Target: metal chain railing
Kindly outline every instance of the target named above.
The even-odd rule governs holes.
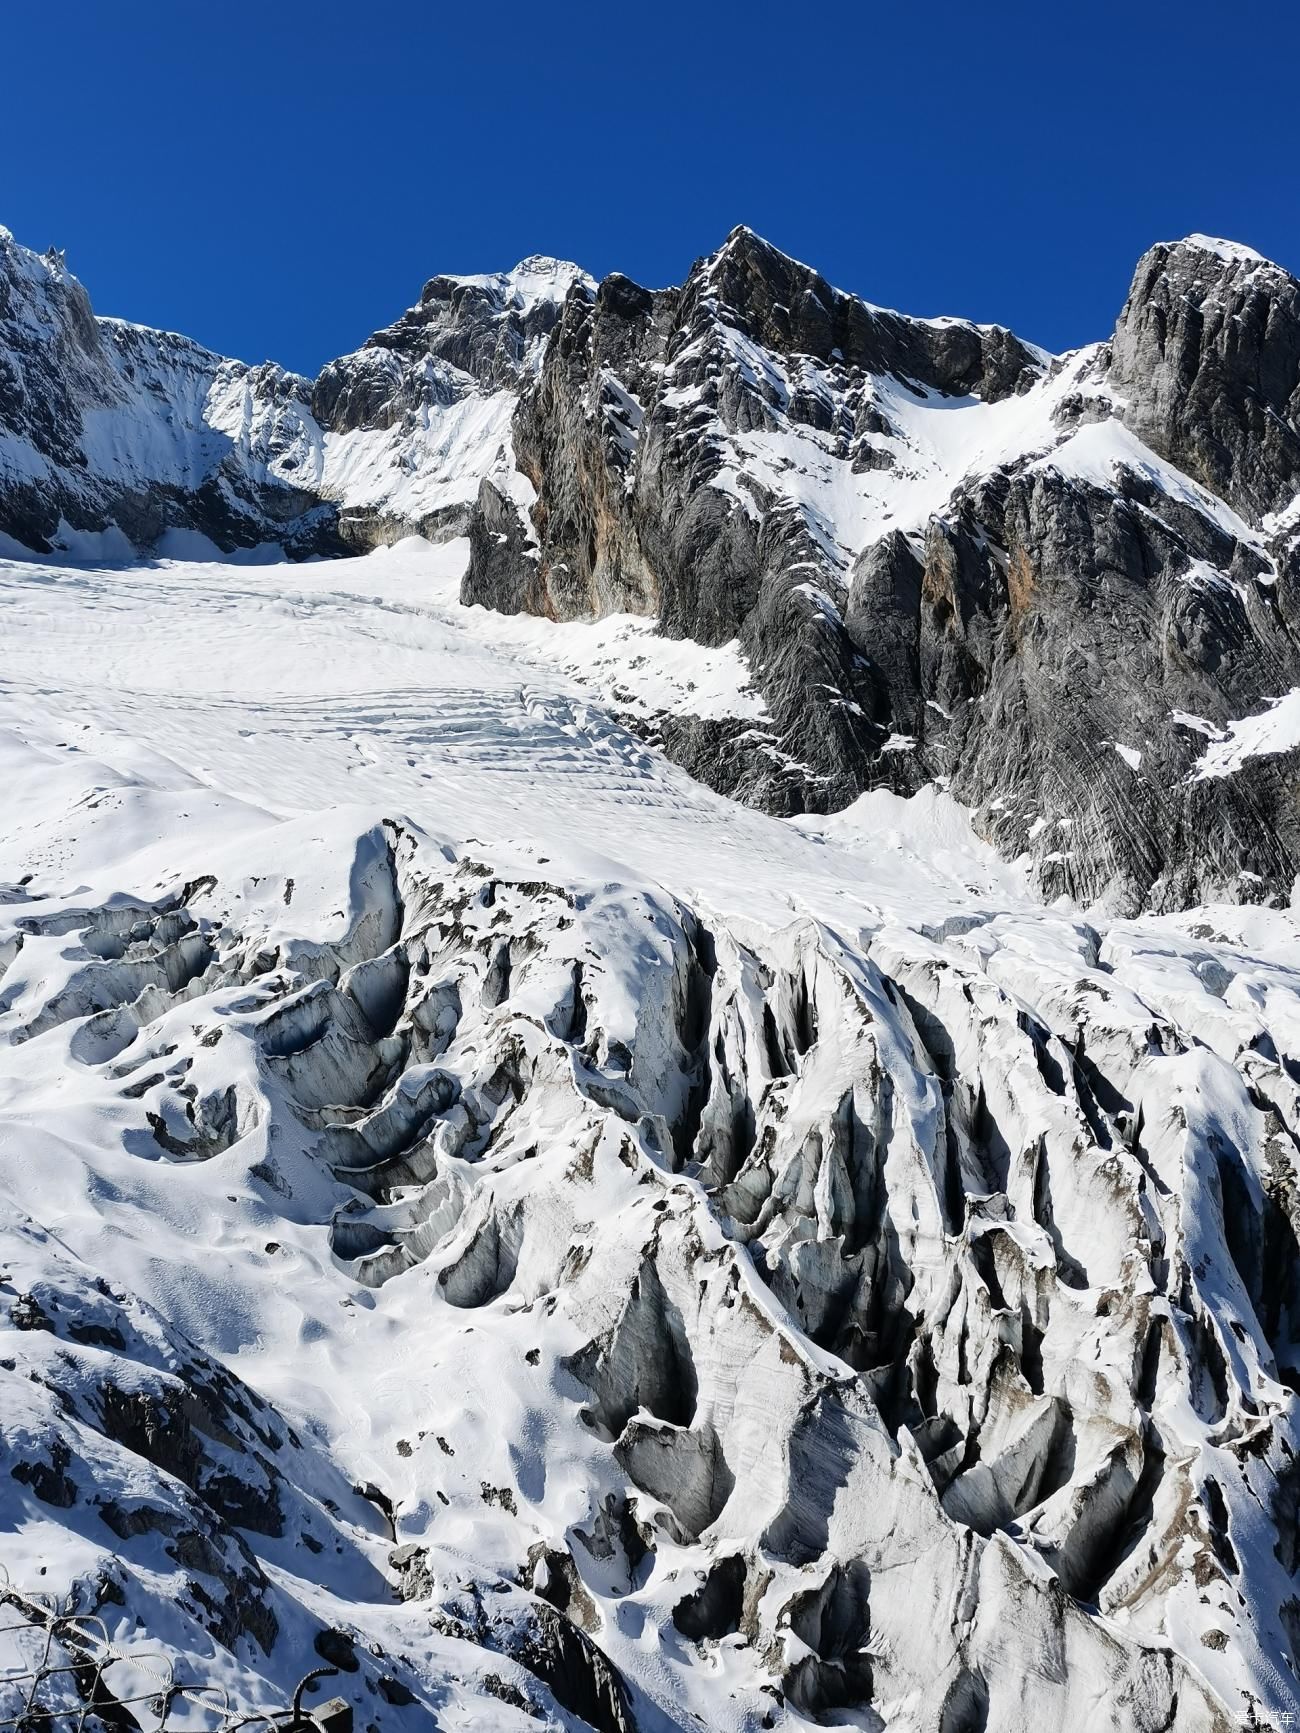
[[[315,1668],[300,1681],[291,1705],[280,1711],[247,1712],[231,1705],[226,1688],[176,1676],[173,1658],[157,1648],[118,1646],[111,1641],[103,1618],[15,1588],[0,1564],[0,1733],[165,1733],[317,1733],[352,1733],[352,1708],[339,1698],[310,1710],[303,1707],[304,1692],[319,1678],[337,1674],[335,1667]]]

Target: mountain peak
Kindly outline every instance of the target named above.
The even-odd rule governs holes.
[[[586,277],[587,273],[575,262],[544,254],[530,254],[519,260],[512,270],[504,274],[511,277],[526,276],[555,278],[566,277]]]
[[[536,310],[561,305],[576,282],[594,290],[596,281],[576,263],[540,254],[532,254],[523,258],[510,269],[484,273],[440,273],[426,282],[421,299],[424,305],[437,301],[459,300],[467,296],[496,303],[503,312],[533,314]]]
[[[1147,249],[1138,261],[1134,282],[1172,271],[1193,272],[1203,279],[1205,271],[1211,270],[1216,280],[1243,282],[1259,274],[1266,280],[1296,280],[1286,267],[1244,243],[1197,232],[1176,240],[1159,242]]]
[[[1296,438],[1297,373],[1300,368],[1300,284],[1285,269],[1240,243],[1194,234],[1176,243],[1158,243],[1141,257],[1112,340],[1112,377],[1128,402],[1127,420],[1155,450],[1209,485],[1249,522],[1288,508],[1300,487],[1300,443]]]
[[[727,259],[741,258],[779,262],[783,267],[817,276],[815,269],[777,246],[748,225],[738,223],[729,232],[722,243],[706,260],[706,264],[715,264]]]

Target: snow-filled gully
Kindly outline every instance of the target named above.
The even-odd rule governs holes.
[[[1288,914],[1232,909],[1102,927],[1016,896],[1004,883],[918,882],[911,910],[880,828],[843,845],[737,812],[775,860],[727,904],[724,869],[664,852],[663,881],[564,846],[563,824],[528,851],[439,828],[437,783],[427,809],[253,820],[185,767],[180,737],[135,745],[97,785],[54,802],[0,911],[0,1173],[12,1206],[0,1236],[0,1367],[6,1459],[22,1518],[0,1541],[11,1578],[77,1592],[130,1637],[169,1647],[250,1706],[281,1700],[307,1666],[333,1659],[363,1727],[670,1729],[805,1726],[1026,1730],[1095,1703],[1089,1727],[1207,1730],[1287,1708],[1300,1623],[1297,1589],[1300,1076],[1294,1059],[1300,956]],[[218,802],[170,874],[153,836],[165,801]],[[191,725],[215,765],[244,716],[228,697]],[[681,774],[641,753],[650,814],[688,799]],[[99,744],[128,699],[108,681],[97,699]],[[593,724],[595,781],[625,745]],[[581,785],[588,749],[579,738],[553,780]],[[378,710],[360,745],[380,755],[392,719]]]

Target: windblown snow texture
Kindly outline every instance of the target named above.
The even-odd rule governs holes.
[[[740,231],[679,290],[652,292],[539,259],[496,277],[433,279],[417,308],[311,383],[94,316],[61,262],[5,244],[0,306],[3,531],[0,601],[10,651],[0,687],[0,1187],[0,1559],[11,1583],[97,1610],[117,1645],[170,1653],[246,1712],[283,1705],[311,1666],[335,1664],[359,1730],[879,1728],[904,1733],[1074,1728],[1173,1733],[1287,1725],[1300,1676],[1300,939],[1290,896],[1299,678],[1290,633],[1296,542],[1297,284],[1246,250],[1198,237],[1146,256],[1112,342],[1056,361],[999,330],[880,312]]]

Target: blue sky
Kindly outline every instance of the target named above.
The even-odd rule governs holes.
[[[1300,9],[1286,0],[992,4],[632,0],[590,5],[354,0],[27,0],[4,11],[0,220],[29,246],[62,245],[100,310],[183,330],[222,351],[312,371],[398,314],[436,271],[498,269],[533,251],[575,258],[597,275],[616,268],[652,285],[676,281],[741,220],[866,298],[911,312],[995,319],[1057,349],[1107,333],[1140,253],[1152,241],[1198,230],[1244,240],[1300,273]]]

